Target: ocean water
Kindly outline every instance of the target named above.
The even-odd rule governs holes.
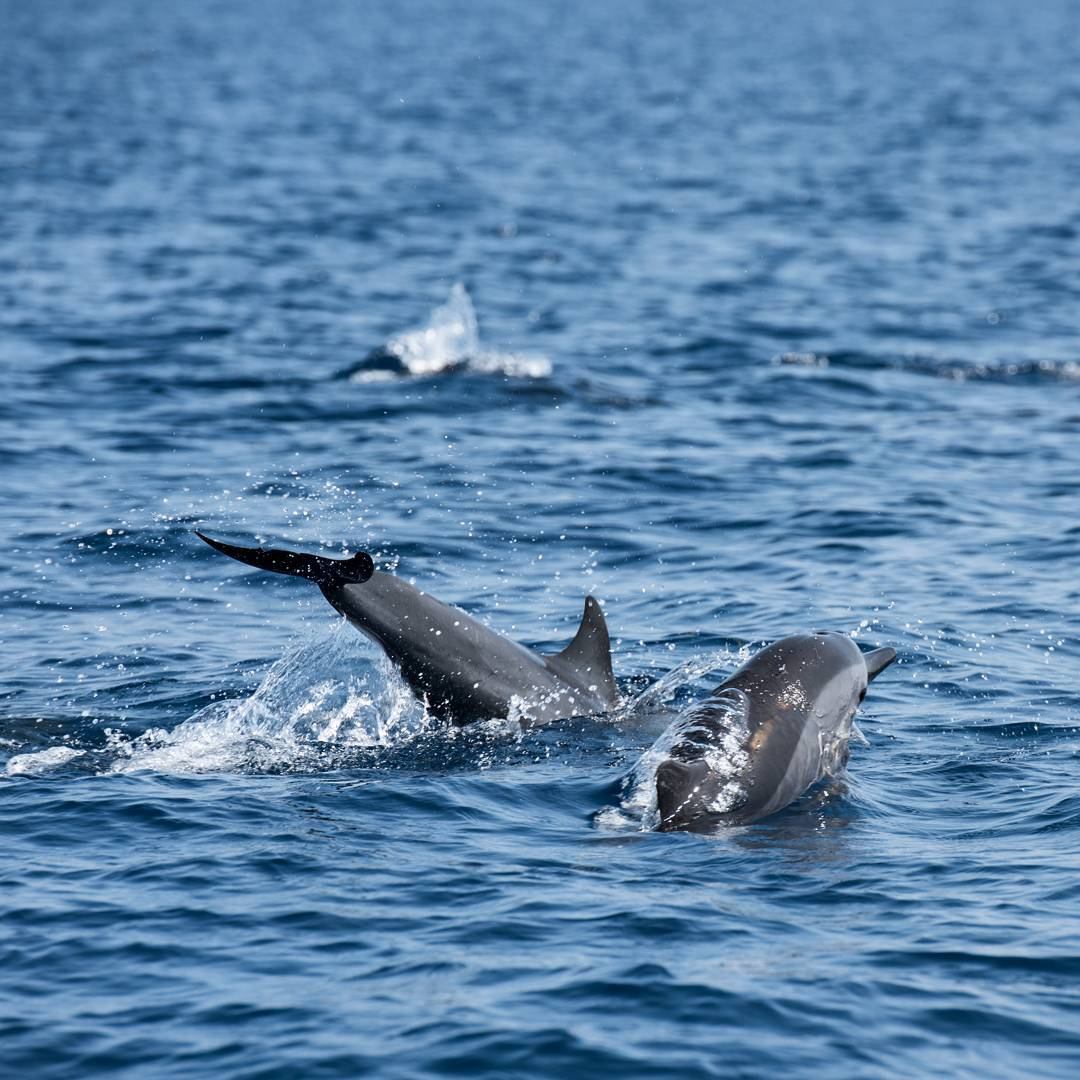
[[[0,1034],[0,1072],[15,1077],[819,1077],[1074,1077],[1080,1070],[1080,307],[1080,8],[1068,0],[983,2],[479,3],[20,3],[0,2]],[[758,824],[709,837],[651,832],[640,788],[641,759],[668,723],[764,642],[821,627],[900,653],[868,694],[846,778]],[[192,536],[195,527],[238,542],[358,550],[533,647],[558,650],[573,633],[586,592],[605,605],[624,706],[524,734],[506,720],[450,731],[429,719],[385,661],[306,584],[225,561]]]

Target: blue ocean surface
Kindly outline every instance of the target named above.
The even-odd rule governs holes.
[[[0,3],[0,1073],[13,1077],[1076,1077],[1080,1072],[1080,9],[1072,0],[617,2],[123,2]],[[709,836],[656,832],[630,777],[662,729],[766,641],[822,627],[900,653],[866,696],[847,776],[760,823]],[[528,732],[505,720],[455,729],[431,719],[376,647],[343,623],[310,583],[241,567],[198,542],[192,531],[334,555],[355,550],[541,652],[568,642],[590,592],[606,610],[623,705]]]

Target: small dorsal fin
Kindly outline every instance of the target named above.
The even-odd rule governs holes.
[[[612,669],[609,634],[604,616],[598,601],[593,596],[586,596],[582,619],[576,634],[568,646],[556,655],[544,658],[549,666],[559,677],[571,679],[585,690],[590,690],[608,704],[615,704],[618,699],[618,692]]]
[[[868,681],[871,681],[887,667],[896,660],[897,653],[891,648],[881,648],[862,654],[867,669]]]

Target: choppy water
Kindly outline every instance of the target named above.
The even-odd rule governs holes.
[[[4,1069],[18,1076],[760,1076],[1074,1076],[1080,1061],[1080,272],[1080,8],[1062,2],[621,4],[0,4],[0,554],[1,1039]],[[901,660],[871,687],[846,786],[814,793],[775,818],[713,838],[641,831],[644,806],[620,786],[668,720],[760,642],[822,626],[898,648]],[[304,583],[230,565],[191,536],[198,523],[225,537],[368,549],[397,570],[533,646],[558,647],[570,637],[586,590],[604,600],[627,709],[523,734],[498,722],[454,733],[430,724],[385,663]]]

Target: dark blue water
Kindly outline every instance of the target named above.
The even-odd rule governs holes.
[[[1080,63],[1080,8],[1061,2],[441,4],[22,4],[0,3],[0,831],[0,1054],[5,1074],[37,1077],[666,1076],[1062,1077],[1080,1069]],[[868,696],[847,780],[762,823],[713,837],[652,833],[620,784],[671,717],[765,640],[824,626],[900,652]],[[451,732],[428,720],[392,671],[306,584],[229,564],[192,537],[194,526],[238,540],[371,550],[383,564],[533,646],[558,649],[572,634],[586,591],[605,603],[625,708],[523,734],[503,722]]]

